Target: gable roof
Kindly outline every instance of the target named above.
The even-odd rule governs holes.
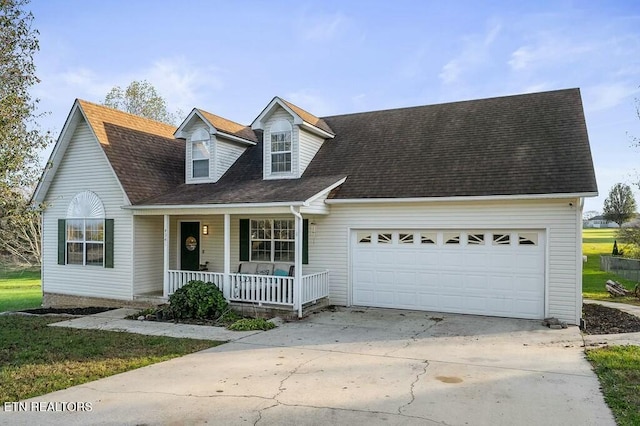
[[[323,119],[319,118],[299,107],[276,96],[272,100],[262,111],[254,121],[251,126],[252,129],[263,129],[262,122],[271,115],[272,112],[279,106],[285,110],[294,117],[294,123],[302,125],[308,129],[326,138],[332,138],[336,135],[331,128]]]
[[[79,105],[86,119],[107,157],[130,202],[134,204],[155,194],[171,190],[184,181],[184,143],[172,137],[176,127],[78,99]]]
[[[336,116],[323,118],[337,134],[334,140],[326,141],[306,170],[303,177],[342,174],[348,175],[347,181],[331,194],[332,199],[346,199],[517,196],[553,194],[598,194],[579,88],[528,94]]]
[[[197,109],[202,115],[208,121],[218,130],[223,132],[229,134],[245,139],[255,142],[259,141],[258,140],[254,132],[249,126],[245,126],[235,122],[205,111],[201,109]]]

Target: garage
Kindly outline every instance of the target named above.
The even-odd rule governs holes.
[[[545,232],[541,230],[371,230],[352,230],[352,305],[379,307],[536,319],[544,317],[545,273]]]

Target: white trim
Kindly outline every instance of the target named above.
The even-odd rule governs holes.
[[[224,242],[223,265],[224,272],[223,285],[223,291],[225,298],[229,299],[231,297],[230,280],[231,266],[230,268],[231,260],[231,240],[230,231],[231,227],[230,222],[230,214],[226,213],[224,216],[224,234],[223,238]]]
[[[328,187],[308,198],[304,203],[305,206],[308,206],[315,201],[332,190],[341,185],[347,180],[347,177],[344,177]]]
[[[164,269],[163,274],[163,297],[168,297],[169,289],[169,279],[170,259],[170,216],[166,214],[163,217],[163,250],[164,248],[163,257],[163,265]]]
[[[219,130],[208,120],[204,116],[197,108],[194,108],[189,114],[183,121],[178,128],[174,133],[174,137],[178,139],[187,139],[188,135],[184,130],[190,123],[194,116],[196,116],[201,120],[209,127],[209,131],[210,135],[214,135],[219,134],[223,137],[234,141],[253,146],[257,144],[257,143],[248,139],[242,138],[232,134]]]
[[[581,198],[575,201],[579,203],[579,207],[575,205],[576,211],[576,258],[577,265],[576,270],[576,284],[580,282],[580,286],[574,286],[576,290],[576,320],[575,324],[581,324],[582,314],[581,308],[583,303],[582,294],[583,283],[582,281],[584,264],[583,259],[582,234],[583,233],[582,218],[582,213],[584,205],[584,198]]]
[[[214,210],[219,209],[223,209],[265,207],[285,207],[287,208],[292,205],[297,206],[303,206],[305,201],[295,201],[293,202],[280,202],[258,203],[241,203],[219,204],[204,204],[182,205],[170,205],[144,206],[122,206],[123,209],[132,210],[141,210],[182,209],[210,209]]]
[[[325,138],[326,139],[331,139],[335,138],[335,135],[331,133],[325,131],[320,128],[309,123],[305,121],[303,121],[303,123],[299,126],[317,135]]]
[[[345,199],[328,199],[324,202],[328,204],[362,204],[385,203],[431,202],[471,201],[513,200],[524,199],[554,199],[584,197],[596,197],[599,192],[589,192],[585,193],[567,193],[545,194],[502,195],[476,196],[433,197],[397,198],[367,198]]]

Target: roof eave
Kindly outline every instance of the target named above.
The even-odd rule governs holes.
[[[418,197],[396,198],[362,198],[340,199],[328,199],[324,202],[328,204],[364,204],[387,203],[433,202],[447,202],[456,201],[460,202],[469,201],[489,201],[512,200],[528,200],[551,199],[581,198],[594,197],[598,196],[598,192],[584,192],[580,193],[562,193],[540,194],[504,195],[476,196],[433,197]]]

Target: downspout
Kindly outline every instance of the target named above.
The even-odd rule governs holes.
[[[295,241],[294,274],[294,287],[298,314],[298,318],[302,318],[302,285],[301,281],[302,275],[302,250],[303,228],[303,218],[299,211],[296,211],[292,204],[290,208],[292,214],[296,217],[295,224]]]

